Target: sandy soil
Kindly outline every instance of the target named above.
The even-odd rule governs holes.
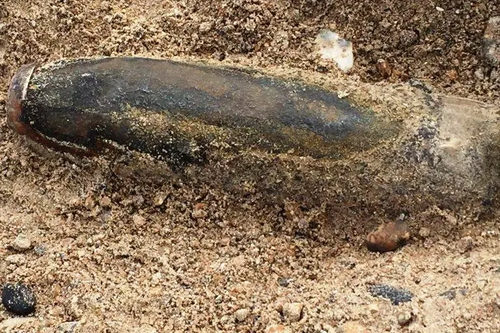
[[[21,64],[70,57],[105,55],[139,55],[208,58],[227,64],[240,63],[271,69],[278,65],[342,78],[333,65],[322,63],[312,56],[314,38],[321,28],[331,27],[353,41],[356,61],[349,79],[362,83],[383,81],[376,69],[377,59],[385,59],[394,67],[393,75],[385,81],[402,82],[417,78],[439,91],[494,102],[499,95],[498,85],[480,56],[481,39],[488,17],[500,14],[499,1],[386,2],[358,1],[223,1],[55,1],[25,1],[7,0],[0,3],[0,105],[2,118],[0,136],[0,282],[23,282],[32,286],[39,300],[35,320],[12,332],[71,332],[69,322],[79,322],[75,332],[260,332],[282,323],[277,331],[317,332],[500,332],[500,229],[497,220],[484,218],[451,233],[447,225],[458,225],[463,217],[448,211],[439,211],[442,228],[423,220],[412,221],[414,234],[410,244],[398,251],[381,255],[367,252],[362,243],[367,231],[363,227],[325,226],[317,222],[325,212],[323,207],[308,207],[306,224],[292,212],[302,210],[291,203],[259,203],[259,195],[238,196],[203,183],[191,184],[178,179],[162,183],[118,177],[109,162],[97,160],[79,161],[35,151],[8,129],[5,120],[5,95],[9,78]],[[396,306],[386,299],[373,297],[367,287],[377,282],[411,291],[413,301]],[[31,240],[34,248],[21,254],[8,247],[21,232]],[[2,309],[0,327],[6,331],[11,315]],[[402,327],[397,318],[412,314],[410,325]],[[376,221],[357,221],[371,229],[381,217]]]

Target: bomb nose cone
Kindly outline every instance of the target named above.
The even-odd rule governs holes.
[[[19,69],[12,79],[9,87],[6,107],[8,124],[14,130],[19,134],[24,135],[27,131],[27,126],[21,121],[22,111],[22,103],[25,98],[30,79],[35,68],[35,64],[28,64]]]

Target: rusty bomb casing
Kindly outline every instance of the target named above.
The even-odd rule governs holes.
[[[9,89],[7,110],[9,124],[16,132],[44,145],[63,151],[81,154],[94,154],[111,145],[149,154],[176,166],[209,162],[212,150],[255,150],[267,153],[285,153],[316,158],[337,159],[343,157],[345,151],[363,151],[392,134],[395,126],[380,119],[372,112],[351,104],[333,92],[314,85],[272,77],[252,71],[137,57],[62,60],[40,67],[33,64],[22,67],[13,78]]]

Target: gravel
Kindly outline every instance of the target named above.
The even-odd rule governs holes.
[[[372,296],[385,298],[390,300],[392,305],[398,305],[402,303],[409,302],[414,298],[412,293],[406,290],[393,287],[389,285],[381,284],[375,284],[368,286],[368,290]]]

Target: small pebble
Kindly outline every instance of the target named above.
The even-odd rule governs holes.
[[[373,303],[368,306],[368,309],[370,314],[374,314],[378,312],[379,312],[379,306],[377,304]]]
[[[427,93],[432,93],[433,89],[427,84],[419,80],[411,78],[408,83],[413,87],[414,87],[423,91]]]
[[[26,236],[22,234],[19,234],[14,241],[13,240],[12,246],[15,250],[21,252],[26,251],[30,249],[32,245],[30,239]]]
[[[34,249],[33,249],[35,253],[39,256],[43,256],[46,252],[47,251],[45,246],[43,245],[38,245],[34,246]]]
[[[207,212],[205,210],[201,209],[196,209],[192,211],[191,215],[193,219],[198,219],[205,218],[207,216]]]
[[[380,75],[385,79],[391,76],[392,72],[392,70],[390,66],[387,61],[383,59],[379,59],[377,62],[377,69]]]
[[[76,330],[80,325],[81,324],[77,321],[72,321],[74,322],[65,322],[58,325],[58,332],[63,333],[74,333]]]
[[[283,306],[283,315],[285,319],[291,322],[298,322],[302,318],[303,310],[304,305],[301,303],[288,303],[284,305]]]
[[[401,312],[403,313],[399,313],[397,317],[398,324],[401,326],[405,326],[409,325],[413,318],[412,314],[409,312]]]
[[[429,228],[423,227],[421,228],[420,228],[419,232],[419,236],[423,238],[424,238],[424,239],[429,237],[431,233]]]
[[[282,287],[288,287],[290,283],[290,280],[286,278],[281,277],[279,278],[278,279],[278,284]]]
[[[161,192],[157,194],[154,199],[154,205],[158,207],[159,206],[163,205],[167,197],[167,194],[163,192]]]
[[[140,215],[136,214],[132,216],[132,219],[134,224],[138,227],[140,227],[146,224],[146,219]]]
[[[398,305],[402,303],[411,301],[413,297],[412,293],[403,289],[398,289],[388,285],[382,284],[369,285],[368,290],[372,296],[385,298],[390,300],[392,305]]]
[[[234,313],[236,321],[239,322],[244,322],[247,318],[250,313],[250,310],[245,308],[237,310],[235,313]]]
[[[36,298],[32,290],[28,287],[24,285],[20,284],[7,284],[3,287],[2,294],[2,302],[5,308],[9,311],[15,314],[20,315],[28,315],[35,311],[36,302]]]
[[[378,229],[372,232],[367,236],[366,241],[366,246],[369,251],[378,252],[384,252],[393,251],[399,248],[405,244],[410,238],[410,234],[407,226],[405,222],[401,221],[394,222],[384,223],[379,226]]]
[[[213,25],[209,22],[203,22],[199,25],[199,29],[200,33],[202,33],[207,32],[211,30]]]
[[[452,300],[456,298],[457,294],[457,292],[464,296],[467,294],[467,290],[463,288],[453,288],[440,294],[440,296],[447,298],[448,300]]]
[[[458,244],[459,250],[461,254],[463,254],[472,250],[474,245],[473,238],[469,236],[468,236],[461,238]]]

